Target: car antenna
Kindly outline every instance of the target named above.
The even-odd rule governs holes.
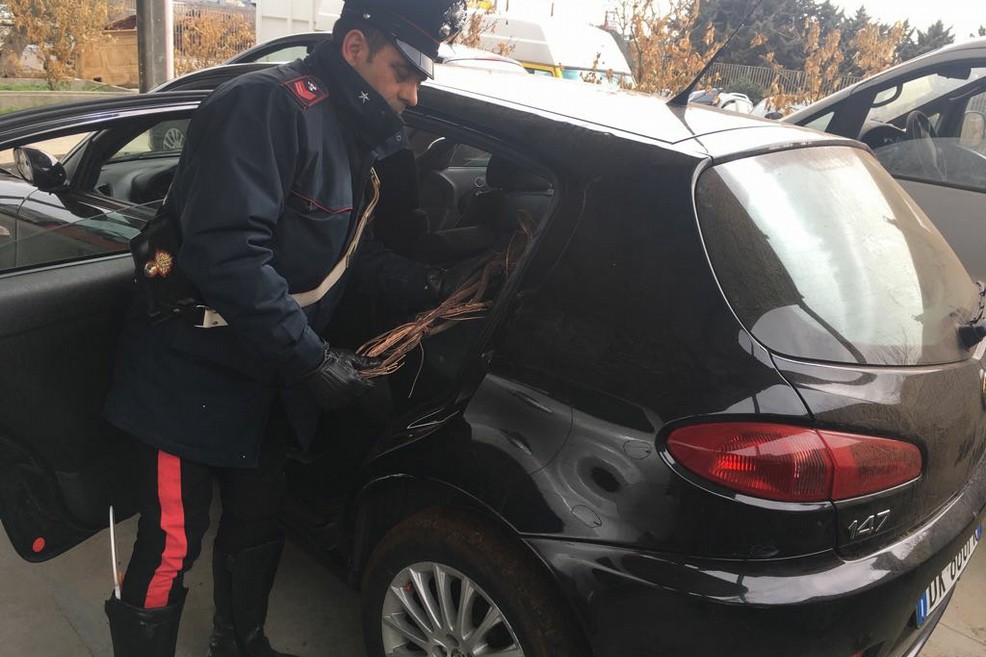
[[[765,0],[759,0],[747,14],[726,40],[712,56],[697,75],[685,89],[668,101],[667,105],[675,105],[686,106],[690,95],[700,81],[712,65],[731,42],[741,28],[745,26],[754,13]]]

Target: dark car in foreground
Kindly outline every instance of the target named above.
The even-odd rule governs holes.
[[[787,117],[784,121],[863,141],[927,214],[950,243],[968,270],[976,279],[986,279],[986,231],[981,224],[986,212],[986,37],[942,48],[895,66],[822,99]]]
[[[311,451],[294,453],[286,474],[291,498],[282,518],[295,537],[336,565],[360,591],[368,655],[495,655],[899,657],[916,654],[940,618],[958,578],[980,541],[986,506],[986,385],[983,296],[945,241],[862,143],[809,130],[583,83],[459,70],[421,88],[419,105],[405,113],[425,221],[411,225],[381,211],[375,219],[379,238],[406,256],[445,266],[512,245],[513,265],[484,316],[432,337],[358,406],[333,413]],[[106,424],[101,413],[123,315],[133,293],[134,266],[126,245],[166,192],[179,152],[156,145],[150,135],[164,122],[187,121],[203,96],[198,92],[165,92],[7,115],[0,125],[0,394],[0,513],[12,545],[29,562],[50,559],[104,528],[110,503],[121,519],[134,511],[133,443]],[[353,346],[404,321],[352,288],[329,340]]]

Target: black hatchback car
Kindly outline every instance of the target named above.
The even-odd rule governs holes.
[[[362,594],[366,645],[371,657],[424,655],[897,657],[916,654],[940,618],[955,583],[981,539],[986,505],[986,385],[983,294],[931,223],[859,142],[708,108],[670,106],[655,97],[571,82],[470,71],[447,71],[405,116],[417,166],[418,224],[376,218],[380,236],[407,256],[446,265],[512,242],[521,218],[535,230],[485,316],[429,339],[368,403],[336,414],[312,451],[296,453],[287,471],[291,497],[283,518],[296,537],[337,560]],[[202,95],[175,91],[6,116],[0,125],[0,431],[0,511],[12,544],[27,561],[48,560],[104,528],[110,503],[122,519],[134,508],[130,444],[100,416],[116,342],[135,277],[126,244],[166,192],[178,153],[150,136],[161,123],[188,120]],[[355,345],[402,320],[353,291],[331,339]]]

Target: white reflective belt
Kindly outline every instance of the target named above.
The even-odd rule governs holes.
[[[370,200],[360,217],[354,234],[342,256],[318,287],[308,291],[289,295],[302,307],[310,306],[322,299],[328,292],[341,278],[347,269],[357,248],[365,228],[379,200],[380,194],[380,181],[374,169],[370,169],[370,178],[372,185],[372,195]],[[225,319],[216,311],[208,307],[204,307],[202,323],[194,325],[198,328],[216,328],[228,325]]]

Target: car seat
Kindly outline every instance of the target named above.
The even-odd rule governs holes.
[[[493,248],[504,248],[518,226],[518,214],[524,210],[536,223],[545,214],[552,198],[552,187],[549,181],[510,159],[494,154],[487,165],[486,174],[487,189],[474,195],[463,210],[463,216],[455,227],[435,231],[423,236],[415,246],[415,257],[426,262],[437,264],[459,261]]]
[[[429,232],[439,231],[453,226],[458,215],[455,184],[443,173],[451,165],[456,143],[448,138],[440,137],[431,143],[416,159],[420,202],[420,207],[427,215]]]

